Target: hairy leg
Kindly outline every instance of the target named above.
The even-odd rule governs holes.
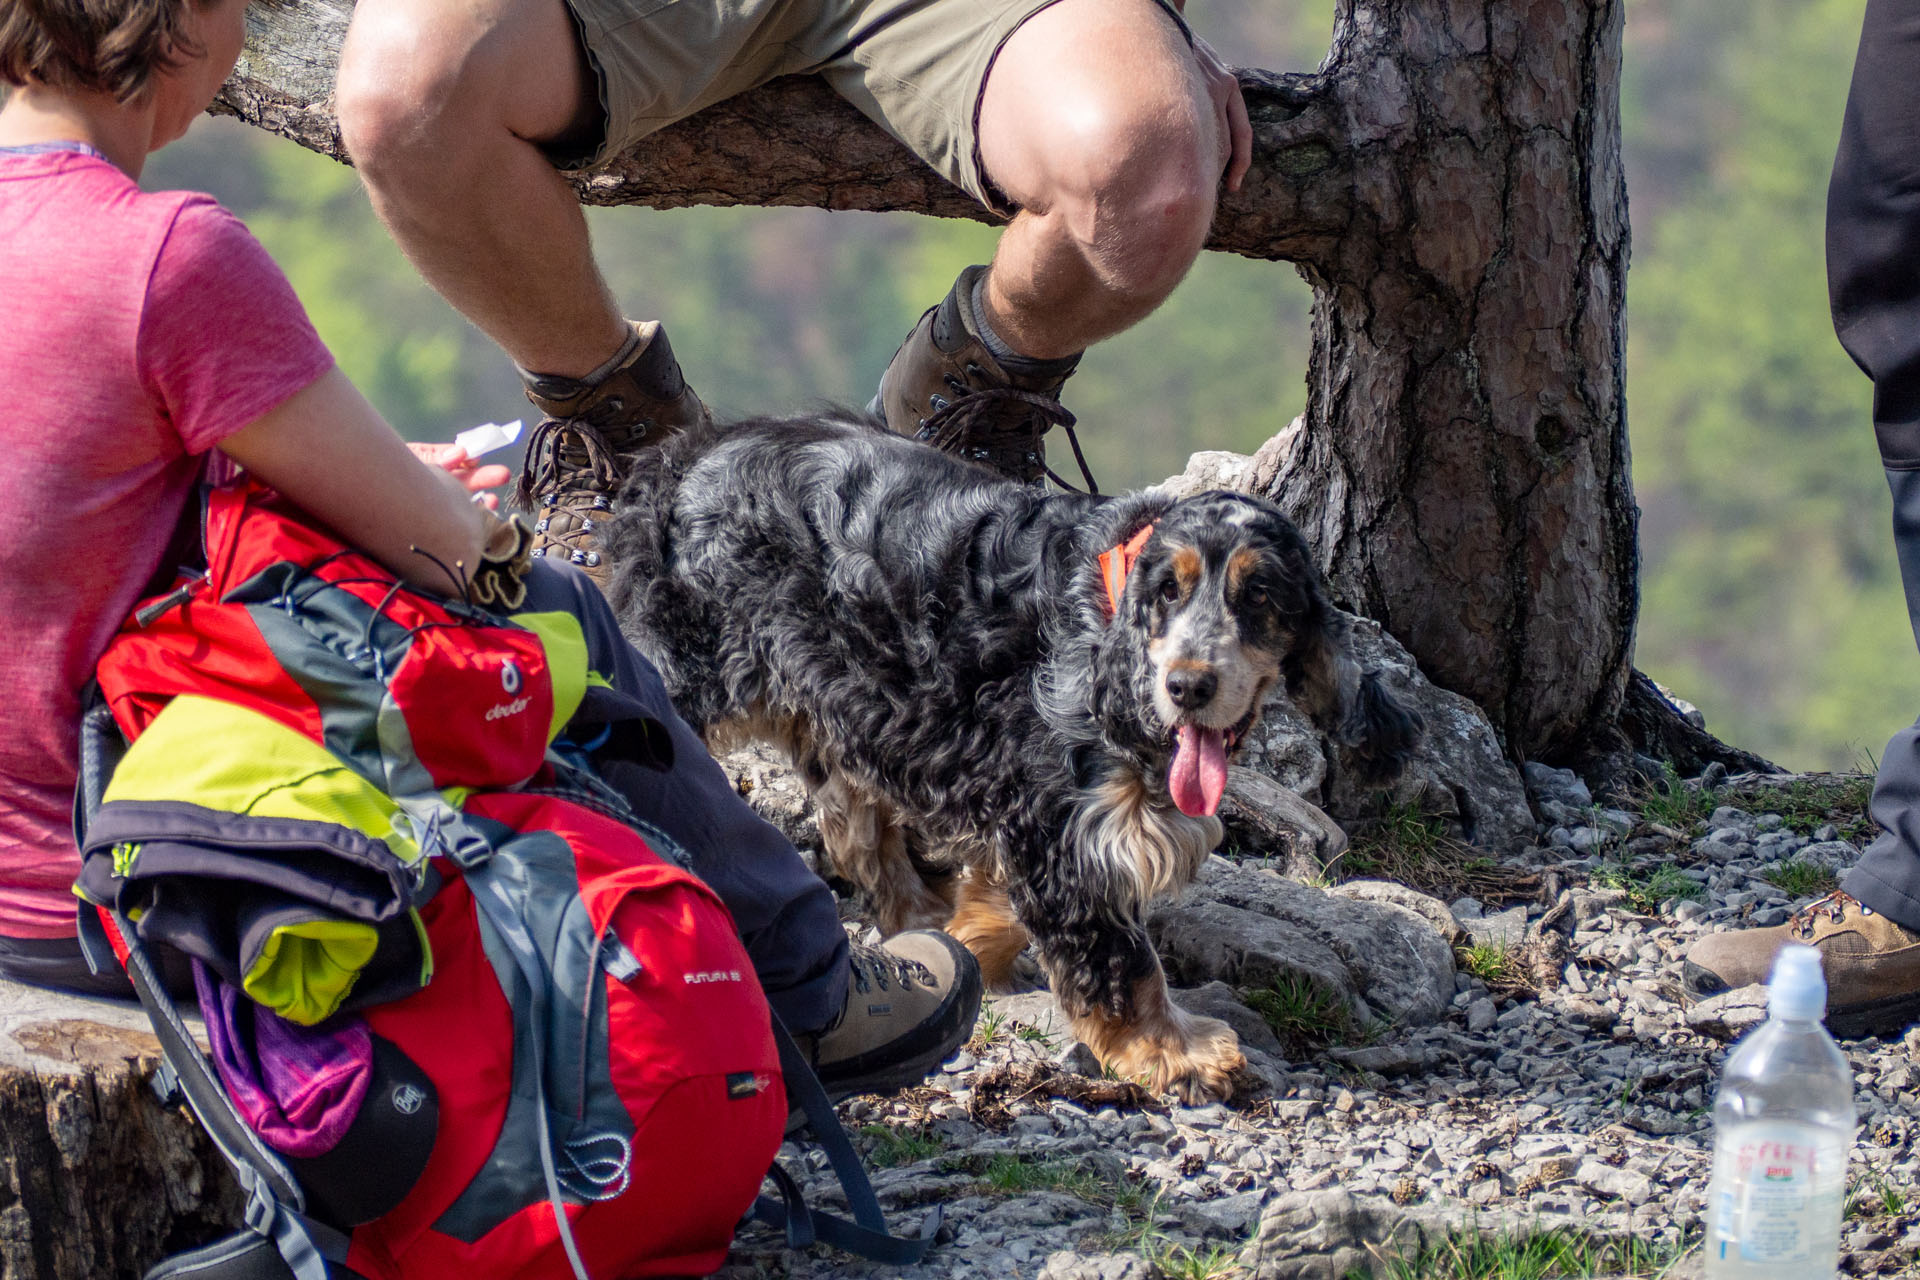
[[[582,376],[613,357],[627,337],[620,312],[593,260],[584,212],[539,145],[581,139],[597,125],[598,105],[592,74],[563,0],[475,0],[455,6],[439,0],[360,0],[343,47],[335,98],[344,140],[390,233],[428,282],[526,369],[565,376]]]
[[[1003,46],[982,91],[978,144],[987,175],[1021,210],[1001,238],[983,294],[987,321],[1015,352],[1040,359],[1070,355],[1143,319],[1172,292],[1204,244],[1230,145],[1192,50],[1167,13],[1153,0],[1061,0],[1023,23]]]
[[[932,888],[913,865],[904,831],[890,806],[855,787],[844,775],[835,774],[814,789],[823,844],[834,870],[869,895],[882,934],[889,936],[911,929],[940,928],[952,913],[953,905]]]
[[[997,993],[1013,993],[1031,988],[1032,984],[1020,971],[1018,962],[1030,939],[1027,930],[1015,918],[1005,886],[990,883],[978,869],[970,869],[959,884],[956,906],[945,930],[976,955],[987,988]]]
[[[1223,1021],[1190,1013],[1174,1003],[1157,963],[1153,973],[1136,981],[1130,993],[1127,1014],[1121,1017],[1102,1007],[1069,1016],[1074,1035],[1087,1045],[1101,1062],[1122,1077],[1139,1080],[1154,1092],[1172,1091],[1191,1104],[1232,1096],[1231,1074],[1246,1063],[1235,1032]]]

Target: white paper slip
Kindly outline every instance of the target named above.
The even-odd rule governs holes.
[[[517,419],[507,424],[486,423],[458,433],[455,438],[455,443],[463,447],[468,457],[474,459],[516,443],[523,431],[523,421]]]

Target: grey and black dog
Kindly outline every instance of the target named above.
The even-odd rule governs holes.
[[[1222,491],[1177,501],[1152,491],[1113,499],[1039,492],[890,433],[859,414],[825,414],[694,431],[643,458],[620,498],[608,546],[615,570],[610,596],[626,632],[660,670],[680,712],[717,747],[746,734],[785,748],[813,791],[832,868],[871,896],[884,930],[941,925],[975,951],[989,985],[1008,988],[1029,939],[1076,1035],[1116,1072],[1192,1099],[1225,1096],[1242,1057],[1230,1028],[1175,1006],[1142,921],[1149,902],[1186,884],[1222,835],[1217,811],[1230,758],[1277,684],[1342,748],[1347,768],[1364,779],[1395,776],[1418,740],[1421,724],[1348,656],[1346,624],[1330,604],[1302,537],[1273,505]]]

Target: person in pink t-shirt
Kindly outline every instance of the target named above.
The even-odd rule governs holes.
[[[0,379],[8,404],[0,436],[0,685],[11,697],[0,727],[0,977],[85,989],[127,990],[124,983],[90,981],[75,941],[71,884],[80,866],[70,830],[80,694],[106,644],[165,560],[170,538],[210,451],[218,451],[418,587],[447,589],[439,564],[475,564],[525,540],[470,496],[507,478],[505,467],[478,467],[450,446],[406,446],[334,365],[280,271],[242,225],[206,196],[143,192],[136,183],[146,155],[183,134],[237,62],[247,0],[5,0],[0,5],[0,81],[17,86],[0,109]],[[593,666],[644,706],[674,744],[654,765],[608,775],[638,813],[681,849],[731,912],[770,1002],[810,1054],[824,1084],[842,1094],[910,1084],[969,1035],[981,985],[971,954],[942,932],[903,933],[878,946],[848,946],[831,893],[775,828],[754,814],[667,700],[658,675],[621,636],[606,601],[576,568],[523,560],[528,609],[566,609],[580,619]],[[909,972],[886,1003],[855,995]]]
[[[72,938],[74,856],[70,828],[79,693],[106,643],[156,570],[209,450],[218,449],[414,582],[443,588],[430,561],[407,550],[414,543],[447,561],[476,559],[497,518],[472,502],[460,481],[421,462],[338,371],[279,269],[239,222],[204,195],[141,192],[136,182],[147,154],[182,134],[233,66],[244,34],[245,0],[129,5],[93,69],[96,86],[37,82],[20,62],[46,50],[91,47],[72,26],[91,19],[82,6],[11,0],[0,13],[0,77],[18,85],[0,110],[0,384],[7,388],[8,413],[0,421],[0,549],[0,684],[9,694],[0,747],[0,939]],[[464,467],[467,479],[498,484],[505,469]],[[36,23],[55,40],[35,42],[25,28]]]

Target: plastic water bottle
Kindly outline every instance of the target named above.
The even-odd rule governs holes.
[[[1768,1018],[1738,1044],[1726,1062],[1714,1109],[1715,1151],[1706,1212],[1705,1273],[1708,1280],[1831,1280],[1836,1274],[1847,1161],[1855,1130],[1851,1067],[1821,1023],[1827,991],[1819,953],[1811,947],[1790,943],[1777,954],[1768,985]]]

